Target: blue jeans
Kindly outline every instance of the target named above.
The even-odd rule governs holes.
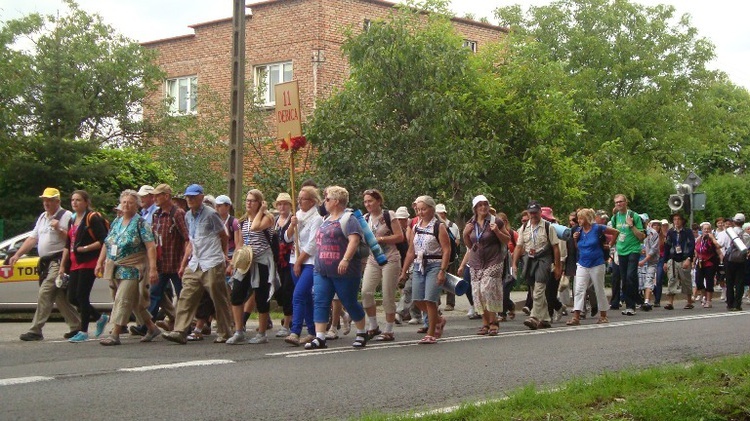
[[[303,319],[307,327],[308,333],[314,335],[315,331],[313,317],[313,310],[314,306],[313,299],[313,279],[314,265],[302,265],[300,276],[298,279],[292,270],[291,274],[294,285],[294,289],[292,297],[292,304],[293,310],[292,315],[291,332],[300,335],[302,330]]]
[[[663,267],[665,263],[663,257],[660,257],[657,264],[656,273],[656,278],[654,292],[653,290],[654,296],[654,303],[659,305],[662,295],[663,281],[665,274]]]
[[[412,290],[412,297],[413,301],[428,301],[438,303],[442,287],[437,284],[437,276],[440,270],[441,262],[434,262],[424,265],[424,272],[413,271]]]
[[[366,316],[363,308],[357,299],[360,286],[360,277],[346,278],[332,277],[324,276],[317,272],[314,272],[314,323],[328,323],[329,319],[330,307],[335,293],[354,322],[361,320]]]
[[[166,273],[158,275],[158,282],[150,287],[150,304],[148,310],[152,317],[152,319],[155,319],[158,313],[162,300],[164,296],[164,292],[169,282],[171,281],[174,287],[175,296],[179,297],[182,287],[182,282],[177,273]]]
[[[627,309],[635,309],[638,299],[638,287],[639,283],[638,274],[638,264],[640,257],[640,253],[633,253],[626,255],[619,255],[619,266],[622,283],[622,289],[624,293],[625,303]]]

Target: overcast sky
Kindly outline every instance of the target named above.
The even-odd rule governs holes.
[[[78,0],[79,5],[86,11],[99,13],[106,21],[126,36],[138,41],[148,41],[192,33],[188,25],[228,17],[232,14],[232,0]],[[733,82],[750,89],[750,26],[746,23],[750,12],[750,2],[745,0],[637,0],[641,4],[651,5],[666,3],[675,5],[678,17],[686,12],[691,15],[693,25],[698,28],[700,35],[709,39],[716,45],[717,59],[711,64],[712,68],[724,70]],[[547,5],[551,0],[452,0],[453,10],[459,17],[471,12],[477,18],[486,17],[496,24],[493,11],[496,7],[520,3],[524,9],[530,5]],[[51,13],[64,8],[61,0],[0,0],[0,22],[32,12]],[[248,5],[258,1],[247,0]]]

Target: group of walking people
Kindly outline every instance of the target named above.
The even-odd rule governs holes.
[[[429,196],[419,196],[413,201],[414,218],[403,205],[394,212],[385,208],[384,194],[375,189],[366,190],[360,199],[367,212],[363,219],[349,208],[350,194],[344,187],[330,186],[320,192],[313,183],[305,183],[297,194],[296,209],[289,193],[278,194],[271,213],[262,192],[254,188],[247,193],[242,215],[235,219],[230,197],[206,195],[200,184],[189,185],[178,201],[168,184],[122,191],[113,223],[93,210],[89,195],[80,189],[71,194],[71,212],[61,208],[59,190],[47,187],[41,196],[45,208],[29,238],[10,260],[11,265],[36,244],[41,255],[39,302],[31,329],[20,337],[24,340],[39,340],[54,302],[71,328],[65,337],[73,343],[101,336],[111,321],[109,335],[100,339],[102,346],[121,345],[120,335],[127,332],[142,336],[141,343],[160,337],[181,344],[204,339],[215,321],[217,344],[268,344],[271,298],[276,298],[283,310],[282,326],[275,334],[289,344],[319,350],[355,325],[353,348],[364,348],[369,340],[395,341],[394,326],[410,313],[397,300],[399,288],[408,287],[415,319],[423,320],[421,344],[436,344],[445,331],[446,319],[440,312],[441,289],[456,287],[448,279],[448,270],[462,274],[469,285],[470,316],[482,318],[477,335],[498,335],[500,322],[515,318],[515,306],[509,295],[518,278],[529,284],[524,323],[530,329],[546,329],[566,311],[564,288],[573,292],[573,312],[566,325],[577,326],[585,316],[587,300],[599,323],[608,323],[608,311],[625,302],[624,315],[635,315],[636,307],[646,311],[659,304],[661,285],[655,285],[657,268],[668,275],[668,310],[679,292],[687,295],[686,309],[693,308],[692,271],[698,293],[705,297],[704,306],[710,308],[714,281],[720,266],[726,266],[727,302],[730,309],[740,309],[747,254],[750,227],[714,233],[706,222],[697,239],[679,214],[672,215],[672,228],[629,209],[625,195],[615,195],[612,221],[593,209],[581,208],[569,215],[569,235],[560,238],[552,209],[532,200],[521,214],[521,226],[515,231],[504,213],[497,213],[483,194],[472,199],[472,215],[461,231],[445,217],[445,208]],[[109,281],[114,301],[111,318],[92,307],[89,296],[96,278]],[[608,302],[603,284],[609,265],[613,266],[613,298]],[[247,335],[247,322],[253,310],[259,313],[256,334]],[[375,295],[381,289],[384,325],[378,323]],[[454,258],[460,242],[466,247],[460,264]],[[740,213],[733,220],[741,225],[745,219]],[[167,317],[158,321],[160,309]],[[134,315],[137,324],[127,326]]]

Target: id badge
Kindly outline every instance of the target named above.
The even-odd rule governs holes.
[[[156,240],[157,238],[157,244],[159,247],[163,246],[162,237],[162,235],[160,234],[158,234]]]
[[[618,236],[618,242],[622,242],[625,241],[625,237],[626,237],[625,233],[620,233]]]
[[[113,244],[110,248],[113,256],[117,256],[117,249],[118,249],[117,245],[115,245]]]
[[[682,249],[680,245],[676,245],[675,248],[675,253],[678,254],[682,254]]]

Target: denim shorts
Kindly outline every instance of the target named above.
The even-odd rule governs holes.
[[[439,300],[441,292],[441,286],[437,285],[437,277],[440,270],[441,262],[427,263],[424,268],[424,272],[413,271],[412,290],[412,301],[428,301],[437,303]]]

